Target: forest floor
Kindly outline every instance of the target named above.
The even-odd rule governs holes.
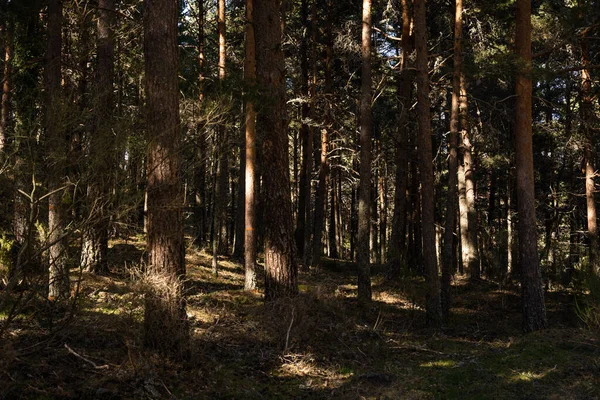
[[[518,290],[484,281],[473,285],[458,277],[453,288],[454,304],[451,318],[442,332],[432,332],[425,327],[423,281],[419,278],[407,278],[399,282],[386,282],[381,269],[374,268],[373,303],[368,308],[357,305],[354,265],[328,259],[320,272],[300,272],[300,296],[265,305],[260,294],[243,292],[243,266],[223,258],[218,278],[212,275],[209,255],[188,248],[188,313],[192,335],[190,354],[186,362],[171,361],[142,349],[143,296],[130,271],[139,261],[144,243],[137,241],[113,243],[111,250],[112,266],[110,276],[82,275],[78,307],[74,317],[61,321],[59,312],[50,308],[43,314],[33,312],[35,307],[46,307],[42,300],[34,301],[10,325],[0,346],[0,399],[402,399],[600,399],[600,337],[578,326],[573,293],[555,291],[546,294],[550,330],[523,335]]]

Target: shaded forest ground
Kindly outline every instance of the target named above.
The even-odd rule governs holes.
[[[211,275],[210,256],[188,248],[188,312],[193,340],[187,361],[178,363],[142,350],[143,289],[131,276],[142,255],[142,241],[113,243],[111,276],[83,275],[79,304],[75,317],[65,322],[63,312],[51,308],[42,300],[33,300],[12,324],[0,346],[0,399],[285,399],[289,398],[396,399],[600,399],[600,341],[596,334],[578,327],[573,295],[565,292],[546,293],[550,330],[522,335],[518,291],[486,282],[471,284],[459,278],[455,283],[453,316],[443,333],[432,333],[424,327],[423,282],[417,277],[394,283],[384,282],[382,271],[374,269],[374,301],[369,308],[359,307],[356,301],[353,264],[328,260],[322,272],[300,272],[300,297],[265,305],[258,293],[243,293],[243,269],[240,264],[222,259],[219,277]]]

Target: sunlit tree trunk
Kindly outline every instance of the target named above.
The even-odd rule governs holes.
[[[431,125],[428,70],[426,30],[426,12],[424,0],[415,0],[414,14],[415,24],[415,45],[417,56],[417,89],[419,132],[418,146],[420,158],[420,171],[422,191],[421,196],[421,212],[424,272],[427,283],[426,307],[427,319],[428,324],[433,327],[441,327],[441,312],[440,285],[436,255],[436,243],[434,213],[434,179],[432,158]]]
[[[527,332],[541,329],[546,326],[546,317],[537,243],[532,140],[532,78],[531,27],[531,2],[527,0],[517,0],[516,29],[516,36],[515,45],[517,56],[518,66],[516,78],[516,111],[515,134],[517,178],[516,176],[520,264],[522,287],[523,330]]]
[[[458,177],[461,245],[463,269],[468,273],[470,278],[476,280],[481,278],[479,252],[477,234],[478,230],[477,215],[475,205],[475,189],[473,173],[473,164],[470,137],[470,128],[468,112],[468,102],[465,79],[463,74],[460,75],[460,97],[459,101],[461,133],[460,153],[462,161],[458,167]]]
[[[180,176],[180,151],[181,131],[179,114],[178,67],[178,44],[177,39],[178,7],[176,2],[169,0],[144,0],[144,52],[145,64],[146,128],[148,144],[147,164],[148,222],[147,244],[148,254],[148,279],[149,289],[145,301],[144,330],[144,342],[147,347],[178,356],[183,356],[188,342],[188,329],[182,280],[185,276],[185,251],[183,231],[183,194]]]
[[[245,170],[245,243],[244,250],[245,282],[244,286],[245,290],[254,290],[256,287],[256,257],[257,253],[256,220],[256,115],[254,107],[253,93],[246,98],[245,107],[245,153],[246,157]],[[253,0],[246,0],[246,23],[245,54],[244,75],[248,88],[254,89],[256,81],[255,40],[253,8]]]

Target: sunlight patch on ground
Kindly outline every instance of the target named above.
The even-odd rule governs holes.
[[[514,382],[532,382],[543,378],[547,376],[554,368],[543,372],[537,373],[530,371],[520,371],[522,372],[515,371],[515,374],[513,376],[509,377],[509,381]]]
[[[336,369],[319,366],[313,355],[309,353],[305,354],[286,354],[281,357],[282,364],[277,370],[273,372],[273,376],[304,378],[302,383],[298,386],[302,389],[333,389],[341,386],[347,380],[351,378],[354,374],[351,370],[340,368]]]
[[[457,365],[458,364],[454,361],[450,360],[437,360],[439,361],[434,361],[420,364],[419,366],[421,367],[428,368],[436,367],[441,368],[451,368]]]

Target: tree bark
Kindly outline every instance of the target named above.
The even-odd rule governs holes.
[[[180,357],[185,355],[189,336],[182,280],[185,276],[185,251],[183,231],[183,195],[180,174],[180,144],[181,138],[179,112],[178,83],[178,44],[177,40],[178,12],[177,2],[170,0],[144,0],[144,37],[146,116],[146,128],[148,143],[147,166],[148,220],[147,247],[148,251],[148,277],[149,289],[145,301],[144,330],[144,342],[147,347]]]
[[[69,298],[69,277],[66,235],[67,220],[66,209],[66,201],[63,201],[63,196],[66,192],[64,179],[66,164],[65,156],[66,142],[66,135],[62,128],[62,115],[61,111],[63,99],[61,84],[62,12],[62,0],[48,0],[48,45],[46,59],[46,129],[48,152],[50,156],[50,163],[48,173],[49,207],[48,221],[49,237],[49,289],[48,298],[52,300]]]
[[[427,284],[426,307],[427,321],[430,326],[437,328],[441,326],[442,317],[441,312],[440,285],[436,255],[436,240],[434,214],[434,179],[432,159],[432,154],[430,108],[426,29],[426,12],[424,0],[415,0],[414,16],[415,22],[415,44],[417,55],[417,97],[418,103],[419,137],[418,143],[422,192],[421,199],[423,254],[424,271]]]
[[[459,101],[461,133],[461,142],[460,151],[462,162],[458,167],[458,176],[459,198],[461,243],[463,268],[469,275],[470,279],[477,280],[481,278],[479,253],[477,234],[478,228],[475,200],[475,188],[473,176],[473,164],[470,139],[470,128],[468,112],[468,102],[465,79],[462,73],[460,77],[461,92]]]
[[[304,100],[301,107],[301,116],[302,122],[300,132],[302,143],[302,161],[300,175],[298,203],[298,209],[295,235],[297,251],[300,258],[305,258],[306,239],[310,239],[310,226],[307,226],[307,217],[311,211],[310,207],[311,189],[311,178],[313,151],[313,129],[309,127],[308,122],[310,110],[309,102],[309,71],[308,48],[308,0],[302,0],[301,5],[301,19],[303,22],[302,36],[299,51],[300,63],[301,95]],[[306,260],[310,260],[310,256],[306,255]],[[305,260],[305,267],[310,266]]]
[[[585,183],[585,189],[587,212],[587,225],[589,245],[589,256],[588,273],[593,274],[600,275],[600,267],[598,243],[598,235],[597,214],[595,198],[595,184],[594,179],[596,174],[594,166],[595,160],[595,150],[592,123],[594,116],[592,85],[592,80],[589,70],[585,67],[589,66],[590,62],[589,40],[587,36],[588,30],[585,30],[579,40],[580,44],[582,63],[583,68],[581,71],[581,101],[580,105],[581,125],[584,141]]]
[[[453,274],[453,261],[455,257],[453,242],[453,238],[455,234],[456,224],[458,172],[457,164],[457,138],[459,130],[459,118],[460,78],[462,71],[462,45],[463,23],[463,5],[462,0],[456,0],[455,5],[454,40],[454,50],[450,130],[448,142],[449,149],[448,164],[448,187],[443,251],[442,264],[441,296],[442,308],[445,317],[447,317],[451,306],[450,287]]]
[[[4,27],[5,29],[4,64],[3,75],[3,81],[0,111],[0,157],[5,156],[5,152],[7,148],[9,137],[8,129],[9,125],[9,119],[11,110],[12,74],[12,69],[14,46],[14,22],[8,17]],[[1,157],[0,159],[0,161],[5,161]]]
[[[362,0],[362,56],[361,79],[360,120],[360,175],[358,207],[358,232],[357,239],[358,243],[357,254],[358,280],[358,298],[360,302],[370,302],[372,295],[371,289],[369,245],[371,210],[371,165],[372,113],[371,104],[372,100],[371,55],[371,0]]]
[[[517,180],[517,195],[519,242],[522,288],[523,330],[527,332],[545,328],[547,324],[537,244],[532,139],[532,79],[531,28],[531,2],[527,0],[517,0],[516,25],[516,36],[515,45],[518,65],[516,79],[516,112],[515,133]]]
[[[398,131],[396,141],[396,161],[394,209],[392,229],[388,254],[388,261],[392,276],[400,276],[401,268],[406,264],[407,258],[406,235],[407,215],[408,211],[407,204],[409,140],[408,113],[410,106],[412,83],[412,75],[408,68],[409,57],[413,50],[413,42],[410,35],[411,15],[409,7],[410,0],[402,0],[402,35],[401,42],[402,52],[400,64],[401,70],[398,78],[397,91],[399,108],[398,121]]]
[[[256,120],[256,114],[252,97],[253,94],[246,97],[245,110],[245,154],[246,158],[245,169],[245,243],[244,250],[245,282],[244,286],[245,290],[252,290],[256,289],[256,260],[257,252],[256,221]],[[246,29],[245,52],[244,75],[245,80],[248,87],[253,90],[256,83],[255,41],[254,22],[253,0],[246,0]]]
[[[255,32],[256,38],[257,83],[262,91],[262,100],[263,106],[257,120],[258,130],[262,133],[260,150],[263,182],[263,196],[261,205],[268,214],[264,219],[265,287],[265,299],[269,300],[296,295],[298,291],[297,276],[297,265],[295,259],[295,246],[291,210],[287,125],[285,105],[285,70],[282,46],[282,30],[280,8],[280,0],[266,0],[255,3],[254,23],[261,28]]]
[[[228,200],[227,196],[228,188],[228,158],[229,147],[226,127],[224,123],[220,123],[218,127],[218,139],[216,148],[218,160],[215,193],[215,209],[213,216],[215,234],[213,238],[213,253],[212,266],[213,274],[218,275],[218,254],[227,254],[227,208]],[[225,0],[218,0],[218,41],[219,45],[218,58],[218,77],[221,90],[223,87],[226,76],[226,27]]]
[[[113,158],[112,117],[114,113],[113,83],[114,79],[114,49],[113,30],[114,0],[99,0],[98,5],[97,40],[97,61],[98,59],[95,105],[96,119],[91,140],[88,169],[90,174],[90,180],[87,190],[87,211],[92,222],[84,234],[82,241],[81,266],[90,272],[103,273],[108,271],[107,259],[109,218],[108,211],[108,199],[111,175],[111,162]]]

